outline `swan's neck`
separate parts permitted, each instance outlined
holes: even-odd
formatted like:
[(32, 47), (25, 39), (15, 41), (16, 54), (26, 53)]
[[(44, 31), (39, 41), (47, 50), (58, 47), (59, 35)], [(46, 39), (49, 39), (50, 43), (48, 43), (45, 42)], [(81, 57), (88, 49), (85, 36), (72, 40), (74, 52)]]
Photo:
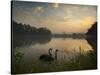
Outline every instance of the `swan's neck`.
[(50, 49), (49, 51), (49, 55), (52, 56), (51, 51)]
[(57, 51), (55, 51), (55, 58), (57, 61)]

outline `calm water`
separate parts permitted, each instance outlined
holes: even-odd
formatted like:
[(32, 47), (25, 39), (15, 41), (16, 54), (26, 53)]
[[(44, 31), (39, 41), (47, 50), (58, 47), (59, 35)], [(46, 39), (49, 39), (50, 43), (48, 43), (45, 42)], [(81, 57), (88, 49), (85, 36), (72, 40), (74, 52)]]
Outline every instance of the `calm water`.
[[(75, 67), (77, 68), (71, 68), (73, 69), (66, 67), (62, 67), (66, 64), (72, 63), (73, 62), (77, 63), (77, 61), (76, 60), (78, 55), (80, 55), (87, 56), (89, 52), (95, 51), (94, 50), (92, 46), (93, 45), (90, 45), (86, 39), (81, 39), (65, 38), (49, 38), (47, 39), (43, 38), (45, 39), (41, 38), (39, 41), (37, 38), (32, 39), (26, 38), (28, 39), (24, 38), (26, 39), (22, 38), (21, 38), (14, 40), (14, 42), (12, 52), (13, 52), (12, 56), (13, 60), (12, 63), (13, 69), (13, 73), (29, 73), (34, 72), (32, 73), (37, 72), (45, 72), (65, 70), (67, 71), (68, 70), (75, 70), (80, 69), (76, 67), (78, 66)], [(55, 60), (51, 61), (48, 61), (48, 62), (41, 60), (40, 61), (40, 56), (44, 55), (42, 54), (48, 54), (49, 56), (49, 48), (50, 48), (54, 49), (51, 52), (52, 58)], [(90, 62), (95, 60), (91, 60), (91, 61), (85, 63), (87, 64), (92, 63)], [(89, 66), (89, 70), (91, 68), (92, 70), (92, 67)], [(56, 52), (56, 49), (58, 49), (58, 52)], [(85, 69), (86, 68), (79, 68), (81, 69)], [(88, 57), (86, 58), (90, 58), (92, 57)], [(87, 61), (89, 60), (85, 60), (83, 61)], [(87, 70), (88, 68), (86, 67)], [(42, 66), (42, 70), (41, 68)]]

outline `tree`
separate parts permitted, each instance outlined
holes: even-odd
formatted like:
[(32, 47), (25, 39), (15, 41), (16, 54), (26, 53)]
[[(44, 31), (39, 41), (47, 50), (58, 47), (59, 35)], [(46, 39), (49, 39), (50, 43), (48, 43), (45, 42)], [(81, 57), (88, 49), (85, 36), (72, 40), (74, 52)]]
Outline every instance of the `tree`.
[(13, 30), (12, 28), (14, 36), (16, 34), (25, 34), (38, 35), (50, 35), (51, 33), (51, 31), (46, 28), (44, 28), (42, 27), (37, 29), (36, 27), (32, 27), (29, 25), (24, 24), (15, 22), (15, 21), (12, 22), (12, 26)]
[(95, 22), (89, 30), (88, 29), (87, 35), (97, 35), (97, 22)]
[(51, 33), (51, 31), (47, 29), (42, 27), (42, 28), (37, 29), (38, 34), (44, 35), (42, 34), (46, 35), (50, 35)]

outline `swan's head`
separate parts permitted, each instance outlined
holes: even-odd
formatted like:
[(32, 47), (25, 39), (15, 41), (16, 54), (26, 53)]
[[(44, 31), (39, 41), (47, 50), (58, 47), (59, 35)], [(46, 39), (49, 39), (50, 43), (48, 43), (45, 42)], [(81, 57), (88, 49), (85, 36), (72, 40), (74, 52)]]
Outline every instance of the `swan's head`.
[(52, 50), (52, 48), (49, 48), (49, 50)]
[(56, 53), (57, 52), (60, 50), (56, 49)]

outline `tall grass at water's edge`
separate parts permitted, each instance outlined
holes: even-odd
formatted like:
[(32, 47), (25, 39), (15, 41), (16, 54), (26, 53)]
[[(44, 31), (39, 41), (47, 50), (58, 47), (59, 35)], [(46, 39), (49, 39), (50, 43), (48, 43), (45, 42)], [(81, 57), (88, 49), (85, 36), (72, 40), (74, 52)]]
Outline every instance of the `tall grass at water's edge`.
[(50, 67), (38, 67), (40, 66), (36, 67), (37, 66), (33, 65), (33, 69), (32, 72), (47, 72), (50, 71), (48, 72), (59, 71), (66, 71), (79, 70), (84, 70), (93, 69), (97, 69), (97, 54), (96, 50), (92, 50), (94, 51), (90, 50), (87, 54), (82, 54), (85, 53), (84, 50), (83, 51), (80, 47), (79, 49), (79, 52), (75, 55), (75, 59), (71, 58), (69, 58), (70, 61), (62, 65), (54, 65)]
[[(83, 51), (80, 47), (79, 50), (79, 52), (75, 52), (75, 49), (73, 53), (76, 53), (74, 57), (75, 58), (69, 58), (70, 61), (65, 63), (65, 64), (60, 65), (54, 64), (50, 66), (46, 66), (40, 65), (42, 66), (33, 64), (29, 65), (25, 64), (19, 64), (25, 66), (26, 66), (28, 71), (24, 70), (25, 71), (21, 71), (21, 67), (20, 69), (19, 67), (20, 71), (19, 73), (28, 73), (26, 72), (32, 73), (47, 72), (52, 72), (63, 71), (67, 71), (80, 70), (95, 69), (97, 68), (97, 54), (96, 50), (92, 50), (94, 51), (90, 50), (87, 54), (82, 54), (84, 53), (84, 49)], [(16, 72), (17, 74), (17, 71)]]

